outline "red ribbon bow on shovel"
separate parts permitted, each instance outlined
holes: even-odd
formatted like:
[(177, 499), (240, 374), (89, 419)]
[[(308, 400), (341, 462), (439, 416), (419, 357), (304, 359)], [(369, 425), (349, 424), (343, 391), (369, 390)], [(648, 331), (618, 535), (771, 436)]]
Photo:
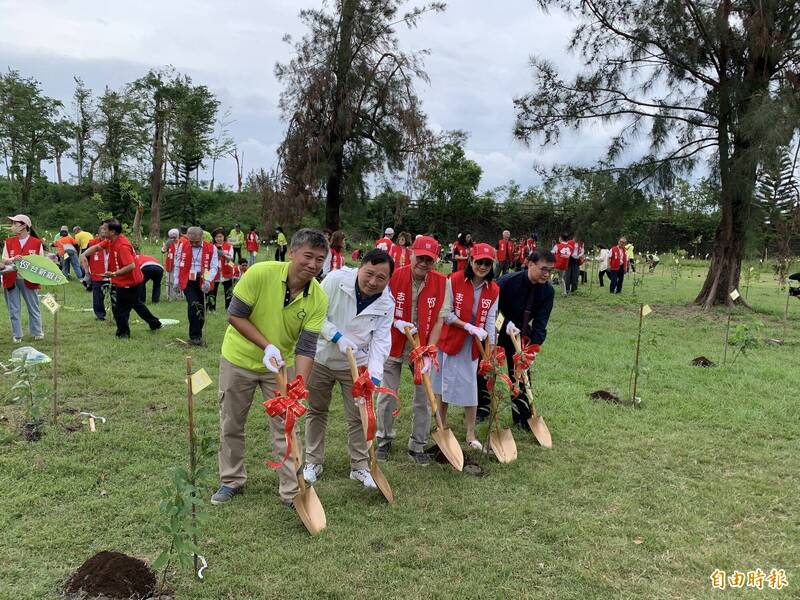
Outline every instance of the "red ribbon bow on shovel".
[(432, 367), (438, 371), (440, 368), (437, 358), (438, 349), (436, 345), (429, 345), (427, 346), (420, 346), (409, 353), (409, 359), (413, 366), (413, 380), (415, 385), (420, 385), (422, 382), (422, 374), (421, 370), (424, 363), (424, 358), (429, 357), (432, 363)]
[[(376, 393), (385, 393), (394, 397), (397, 401), (399, 406), (399, 398), (391, 388), (376, 386), (372, 380), (366, 368), (362, 368), (359, 377), (354, 381), (352, 389), (352, 394), (354, 398), (364, 398), (368, 421), (366, 436), (367, 441), (374, 439), (376, 428), (376, 419), (374, 410), (373, 395)], [(400, 411), (399, 407), (391, 415), (396, 416)]]
[(533, 362), (537, 353), (539, 352), (541, 348), (539, 344), (528, 344), (522, 348), (522, 352), (514, 354), (512, 359), (514, 368), (514, 379), (519, 380), (523, 372), (528, 370), (528, 369)]
[(499, 346), (495, 346), (492, 355), (491, 359), (482, 359), (479, 364), (479, 375), (486, 377), (487, 390), (491, 393), (495, 384), (495, 379), (499, 377), (501, 380), (505, 382), (513, 396), (519, 395), (519, 389), (512, 381), (507, 374), (500, 372), (501, 365), (506, 362), (505, 350)]
[(309, 394), (305, 387), (302, 376), (298, 375), (293, 381), (287, 384), (287, 396), (282, 396), (278, 390), (274, 391), (274, 398), (264, 401), (263, 405), (270, 418), (280, 417), (285, 420), (284, 431), (288, 448), (279, 464), (267, 459), (267, 465), (275, 469), (280, 468), (290, 456), (292, 449), (293, 429), (298, 417), (302, 416), (307, 410), (301, 401), (307, 398)]

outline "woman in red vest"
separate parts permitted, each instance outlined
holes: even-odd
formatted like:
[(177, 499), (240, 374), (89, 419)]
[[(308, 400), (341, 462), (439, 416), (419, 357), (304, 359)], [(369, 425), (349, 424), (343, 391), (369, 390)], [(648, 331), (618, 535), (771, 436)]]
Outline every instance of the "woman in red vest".
[(248, 254), (248, 266), (252, 266), (256, 261), (257, 254), (259, 247), (259, 237), (256, 231), (256, 226), (252, 225), (246, 237), (245, 243)]
[(20, 260), (23, 256), (36, 255), (47, 256), (44, 247), (32, 227), (30, 218), (26, 215), (19, 214), (8, 218), (11, 222), (11, 232), (12, 236), (6, 239), (2, 255), (4, 265), (2, 280), (6, 302), (12, 326), (13, 343), (22, 343), (21, 306), (21, 297), (25, 301), (28, 310), (29, 322), (29, 331), (35, 341), (44, 339), (38, 298), (36, 292), (41, 286), (27, 282), (19, 277), (13, 267), (14, 262)]
[(174, 282), (172, 278), (173, 272), (175, 255), (177, 247), (180, 242), (179, 238), (180, 234), (179, 229), (173, 228), (168, 231), (168, 238), (164, 243), (161, 250), (164, 255), (164, 268), (167, 278), (167, 300), (170, 301), (174, 299), (181, 299), (182, 293), (175, 291)]
[(220, 282), (224, 290), (225, 309), (227, 309), (232, 299), (233, 280), (234, 272), (233, 264), (234, 250), (233, 245), (226, 241), (225, 233), (222, 228), (216, 228), (212, 233), (214, 244), (214, 248), (217, 254), (219, 265), (216, 277), (210, 290), (206, 295), (206, 301), (207, 311), (214, 312), (216, 308), (217, 294)]
[(345, 266), (344, 256), (345, 240), (345, 232), (338, 230), (332, 233), (330, 237), (330, 245), (328, 254), (322, 268), (321, 278), (323, 279), (332, 271), (338, 270)]
[(483, 450), (475, 434), (476, 415), (478, 404), (478, 388), (476, 375), (480, 353), (476, 345), (489, 337), (490, 341), (494, 338), (499, 286), (493, 281), (495, 252), (490, 244), (480, 243), (472, 246), (470, 259), (465, 269), (450, 276), (452, 295), (452, 314), (446, 318), (439, 344), (441, 371), (432, 375), (433, 386), (440, 399), (441, 415), (446, 427), (448, 405), (464, 406), (467, 443), (476, 450)]
[(618, 242), (618, 245), (611, 248), (608, 262), (609, 266), (609, 272), (610, 284), (609, 289), (610, 293), (621, 293), (623, 285), (624, 276), (628, 266), (628, 259), (626, 249), (626, 240), (623, 236)]
[(411, 254), (411, 250), (410, 249), (412, 242), (411, 234), (407, 232), (402, 232), (398, 235), (397, 242), (391, 246), (389, 253), (394, 261), (395, 269), (401, 268), (410, 264)]
[(568, 292), (567, 281), (567, 270), (569, 266), (569, 262), (574, 250), (574, 241), (569, 233), (565, 232), (561, 234), (559, 242), (554, 245), (552, 251), (556, 259), (554, 268), (559, 272), (560, 287), (562, 296), (566, 296)]
[(471, 234), (469, 233), (459, 233), (457, 240), (453, 245), (452, 257), (453, 261), (453, 272), (459, 272), (465, 270), (470, 254), (470, 250), (473, 244)]

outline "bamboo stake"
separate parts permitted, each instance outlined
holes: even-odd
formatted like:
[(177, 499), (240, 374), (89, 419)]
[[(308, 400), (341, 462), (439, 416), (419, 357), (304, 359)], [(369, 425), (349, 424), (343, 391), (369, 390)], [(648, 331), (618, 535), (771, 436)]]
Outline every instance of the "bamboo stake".
[(54, 314), (54, 340), (53, 363), (53, 415), (52, 417), (53, 425), (57, 425), (58, 421), (58, 375), (59, 325), (58, 327), (59, 319), (59, 310), (56, 310)]
[(640, 304), (639, 321), (637, 338), (635, 360), (634, 373), (633, 390), (631, 400), (632, 404), (636, 405), (636, 395), (638, 382), (640, 347), (641, 333), (642, 331), (644, 311), (644, 304)]
[[(193, 422), (193, 402), (192, 379), (192, 360), (191, 356), (186, 356), (187, 395), (188, 415), (189, 450), (190, 466), (190, 476), (193, 489), (196, 485), (195, 475), (196, 467), (195, 440)], [(192, 502), (192, 527), (196, 530), (196, 505)], [(193, 555), (194, 567), (194, 573), (196, 574), (198, 570), (198, 556), (195, 552)], [(194, 532), (193, 539), (194, 546), (197, 547), (197, 536)], [(191, 494), (194, 499), (195, 492)]]
[(783, 319), (783, 334), (782, 339), (785, 344), (787, 335), (788, 317), (789, 304), (791, 296), (787, 289), (787, 294), (784, 312)]

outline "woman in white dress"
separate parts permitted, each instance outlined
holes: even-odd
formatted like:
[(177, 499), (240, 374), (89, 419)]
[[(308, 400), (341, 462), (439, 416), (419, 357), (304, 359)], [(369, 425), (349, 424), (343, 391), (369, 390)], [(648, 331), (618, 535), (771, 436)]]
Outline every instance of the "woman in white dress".
[(439, 401), (441, 418), (446, 425), (449, 405), (463, 406), (465, 414), (466, 442), (479, 451), (482, 447), (475, 434), (475, 427), (478, 402), (477, 369), (480, 355), (475, 343), (481, 343), (488, 336), (491, 341), (494, 337), (499, 288), (493, 280), (493, 269), (496, 251), (488, 244), (483, 243), (472, 246), (469, 260), (465, 269), (451, 275), (450, 280), (452, 291), (452, 313), (446, 318), (439, 344), (440, 371), (432, 376), (432, 382)]

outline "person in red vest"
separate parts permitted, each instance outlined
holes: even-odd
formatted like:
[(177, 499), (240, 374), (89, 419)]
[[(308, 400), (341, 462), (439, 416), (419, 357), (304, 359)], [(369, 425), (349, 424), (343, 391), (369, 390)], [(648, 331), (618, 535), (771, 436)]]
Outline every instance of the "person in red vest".
[(389, 252), (394, 262), (395, 268), (401, 268), (410, 264), (412, 238), (410, 232), (402, 232), (398, 235), (397, 242), (393, 244)]
[(226, 241), (224, 230), (220, 227), (211, 232), (214, 239), (214, 244), (219, 263), (219, 267), (216, 278), (212, 287), (206, 297), (206, 303), (207, 311), (212, 312), (216, 310), (217, 293), (221, 282), (224, 292), (225, 309), (227, 310), (230, 304), (232, 297), (234, 281), (234, 248), (232, 243)]
[(482, 450), (482, 446), (475, 433), (476, 418), (478, 405), (478, 384), (476, 375), (480, 353), (476, 345), (483, 342), (488, 336), (490, 340), (495, 340), (495, 325), (499, 287), (493, 280), (495, 252), (490, 244), (481, 243), (473, 245), (466, 269), (450, 275), (450, 283), (452, 291), (452, 313), (446, 317), (439, 344), (441, 371), (432, 375), (433, 387), (440, 400), (440, 413), (446, 427), (448, 408), (450, 404), (464, 407), (466, 434), (466, 441), (473, 449)]
[(84, 256), (88, 261), (95, 253), (105, 250), (108, 254), (108, 269), (101, 277), (111, 280), (113, 298), (112, 303), (112, 309), (117, 327), (116, 336), (120, 338), (130, 338), (129, 318), (131, 310), (135, 311), (142, 320), (146, 322), (153, 332), (161, 328), (160, 320), (152, 314), (140, 299), (140, 290), (144, 279), (141, 271), (137, 264), (136, 255), (131, 244), (122, 233), (122, 226), (117, 220), (111, 219), (103, 222), (107, 226), (108, 237), (84, 251)]
[(330, 246), (329, 251), (323, 266), (320, 279), (324, 279), (330, 272), (340, 269), (345, 266), (344, 253), (346, 239), (344, 231), (338, 230), (332, 233), (329, 239)]
[[(93, 312), (97, 320), (101, 321), (105, 321), (106, 316), (105, 299), (108, 293), (109, 283), (102, 275), (108, 271), (108, 252), (102, 249), (92, 254), (88, 259), (84, 253), (80, 257), (82, 268), (90, 274), (93, 306)], [(95, 237), (88, 242), (87, 249), (95, 245), (99, 244), (104, 240), (108, 238), (108, 232), (106, 224), (101, 224)]]
[(138, 266), (142, 272), (143, 276), (143, 280), (140, 292), (140, 299), (142, 303), (146, 303), (146, 288), (148, 281), (152, 282), (151, 303), (159, 303), (161, 294), (161, 288), (164, 272), (164, 268), (158, 260), (153, 257), (139, 254), (136, 258)]
[[(383, 385), (395, 391), (399, 389), (403, 365), (408, 363), (408, 356), (411, 349), (405, 334), (406, 327), (419, 334), (420, 345), (426, 349), (419, 359), (417, 371), (421, 374), (430, 371), (438, 352), (437, 347), (445, 317), (450, 313), (451, 295), (449, 282), (444, 275), (435, 271), (434, 267), (439, 256), (439, 244), (433, 237), (421, 236), (413, 242), (411, 265), (394, 271), (390, 283), (390, 289), (395, 299), (395, 308), (389, 357), (384, 366)], [(426, 466), (430, 462), (425, 450), (431, 425), (431, 414), (425, 390), (421, 383), (415, 386), (412, 404), (412, 431), (408, 444), (408, 455), (417, 465)], [(394, 412), (397, 407), (397, 400), (388, 394), (380, 394), (377, 403), (377, 458), (382, 461), (387, 460), (393, 440), (396, 436)]]
[(453, 272), (459, 272), (465, 270), (469, 257), (471, 248), (473, 244), (471, 234), (469, 233), (460, 233), (457, 239), (452, 246)]
[(256, 261), (257, 254), (259, 247), (259, 237), (256, 231), (256, 226), (252, 224), (250, 230), (246, 236), (245, 240), (245, 244), (248, 255), (248, 266), (252, 266)]
[(4, 266), (2, 277), (2, 283), (12, 328), (13, 343), (21, 343), (23, 337), (21, 319), (21, 298), (25, 301), (28, 311), (29, 331), (35, 340), (40, 340), (44, 338), (38, 297), (36, 291), (41, 286), (29, 282), (18, 276), (13, 267), (14, 263), (24, 256), (36, 255), (47, 256), (45, 248), (33, 229), (30, 218), (22, 213), (8, 218), (11, 222), (11, 236), (5, 242), (2, 255)]
[(390, 252), (393, 245), (393, 237), (395, 232), (392, 227), (387, 227), (384, 232), (384, 237), (375, 241), (375, 247), (383, 250), (387, 252)]
[(609, 272), (610, 284), (609, 289), (610, 293), (621, 293), (623, 285), (624, 276), (628, 266), (628, 256), (625, 248), (626, 240), (623, 236), (619, 240), (617, 245), (611, 248), (608, 262), (609, 264)]
[(505, 274), (512, 266), (514, 259), (514, 244), (510, 238), (510, 231), (505, 229), (502, 233), (502, 237), (497, 243), (496, 247), (497, 265), (495, 271), (495, 278)]
[(205, 321), (205, 297), (210, 291), (216, 278), (219, 267), (219, 261), (216, 249), (212, 243), (203, 241), (203, 230), (199, 227), (190, 227), (187, 232), (187, 240), (180, 243), (176, 252), (175, 263), (173, 271), (175, 286), (181, 289), (187, 302), (187, 316), (189, 323), (189, 343), (193, 345), (201, 345), (203, 328)]
[(578, 285), (580, 266), (582, 264), (584, 255), (582, 242), (577, 242), (572, 237), (569, 241), (572, 245), (572, 251), (568, 260), (567, 270), (565, 274), (567, 295), (577, 291)]
[(568, 292), (566, 275), (569, 264), (569, 260), (572, 255), (574, 248), (574, 243), (569, 233), (565, 232), (560, 235), (559, 241), (553, 247), (552, 252), (555, 257), (555, 270), (559, 272), (560, 287), (562, 296), (566, 296)]
[(174, 299), (182, 299), (182, 294), (176, 293), (173, 278), (172, 280), (175, 254), (179, 240), (180, 233), (178, 228), (173, 228), (168, 231), (168, 237), (162, 246), (161, 250), (164, 255), (164, 268), (167, 278), (167, 300), (171, 301)]
[(518, 260), (518, 270), (525, 270), (527, 264), (529, 255), (537, 250), (537, 235), (533, 232), (524, 242), (520, 242), (517, 260)]

